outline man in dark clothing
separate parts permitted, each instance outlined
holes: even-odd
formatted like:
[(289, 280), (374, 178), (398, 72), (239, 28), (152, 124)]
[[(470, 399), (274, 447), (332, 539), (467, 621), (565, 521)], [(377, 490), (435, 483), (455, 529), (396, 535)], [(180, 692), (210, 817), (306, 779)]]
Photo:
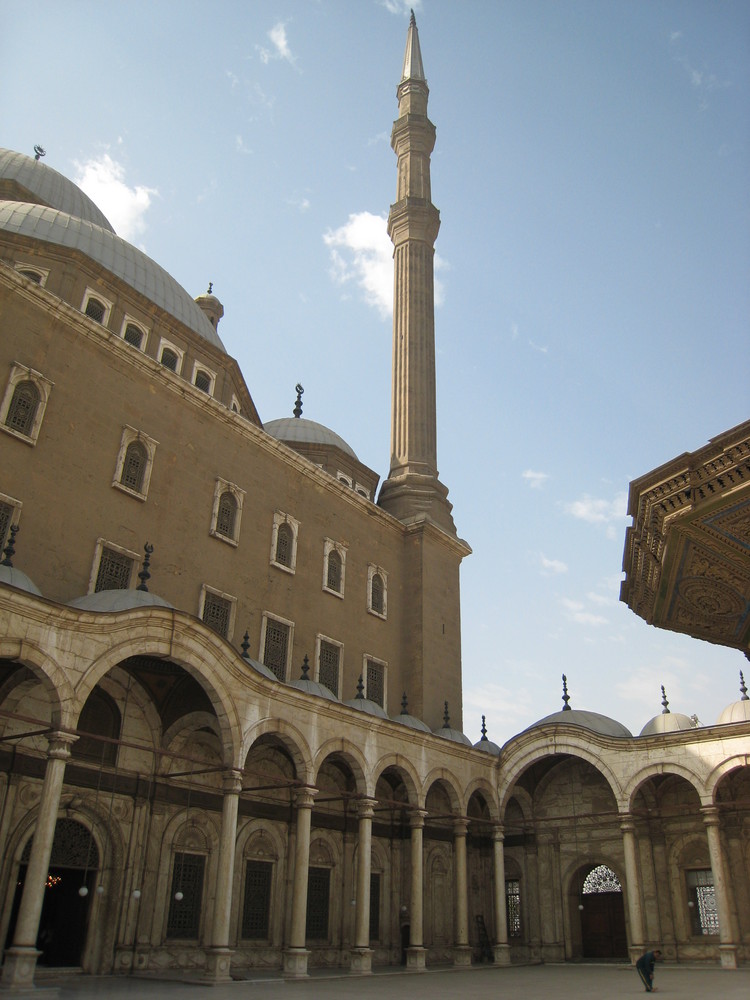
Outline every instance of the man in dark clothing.
[(658, 989), (653, 985), (655, 962), (661, 959), (661, 951), (657, 949), (645, 953), (636, 961), (636, 969), (640, 978), (644, 985), (647, 992), (652, 992)]

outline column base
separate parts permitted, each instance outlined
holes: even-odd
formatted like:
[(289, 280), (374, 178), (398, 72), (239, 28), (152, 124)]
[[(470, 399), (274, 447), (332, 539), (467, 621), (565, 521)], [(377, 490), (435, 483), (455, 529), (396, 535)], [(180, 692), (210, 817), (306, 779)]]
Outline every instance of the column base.
[(719, 945), (719, 955), (722, 969), (737, 970), (737, 946), (733, 944)]
[(511, 964), (511, 953), (510, 946), (506, 943), (502, 944), (496, 944), (492, 946), (494, 958), (494, 963), (497, 965), (507, 966)]
[(207, 962), (205, 974), (201, 977), (203, 983), (207, 984), (220, 984), (232, 982), (230, 971), (233, 949), (226, 947), (211, 947), (206, 950), (206, 958)]
[(406, 948), (406, 966), (408, 971), (421, 972), (425, 971), (426, 965), (426, 949), (420, 946), (415, 946)]
[(453, 965), (457, 967), (467, 967), (471, 965), (472, 959), (472, 948), (468, 945), (458, 945), (453, 947)]
[(0, 984), (3, 992), (28, 992), (35, 990), (34, 977), (37, 961), (42, 952), (33, 947), (18, 946), (10, 948), (6, 951)]
[(355, 975), (372, 975), (372, 960), (373, 952), (370, 948), (355, 947), (350, 950), (351, 965), (350, 966), (350, 974)]
[(288, 948), (283, 953), (283, 978), (296, 979), (308, 978), (308, 960), (310, 952), (304, 948)]

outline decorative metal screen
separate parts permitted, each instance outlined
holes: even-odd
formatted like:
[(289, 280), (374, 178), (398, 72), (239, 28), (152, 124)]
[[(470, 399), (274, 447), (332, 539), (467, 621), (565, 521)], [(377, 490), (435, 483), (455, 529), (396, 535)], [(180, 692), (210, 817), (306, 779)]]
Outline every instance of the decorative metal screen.
[(195, 386), (202, 391), (206, 393), (209, 393), (211, 385), (211, 380), (207, 373), (201, 370), (197, 370), (195, 377)]
[(163, 348), (161, 356), (161, 364), (175, 373), (177, 369), (178, 357), (176, 353), (168, 348)]
[(14, 511), (14, 507), (4, 502), (0, 502), (0, 550), (5, 544), (11, 523)]
[(382, 577), (377, 573), (373, 575), (371, 582), (371, 609), (379, 614), (383, 614), (385, 605), (384, 600), (384, 585)]
[(205, 591), (202, 620), (224, 638), (228, 637), (229, 631), (232, 602), (209, 591)]
[(583, 882), (582, 893), (588, 894), (618, 892), (622, 892), (622, 887), (616, 875), (611, 869), (604, 865), (599, 865), (590, 871)]
[(384, 666), (372, 660), (367, 660), (366, 697), (382, 707), (384, 706)]
[(326, 868), (309, 867), (306, 925), (306, 939), (311, 940), (328, 940), (329, 913), (330, 869)]
[(85, 314), (97, 322), (102, 324), (106, 311), (105, 306), (99, 301), (94, 298), (89, 298), (86, 304)]
[(123, 337), (124, 340), (136, 348), (140, 349), (143, 338), (143, 334), (141, 330), (132, 324), (127, 324)]
[(692, 903), (691, 914), (692, 934), (697, 935), (719, 935), (719, 924), (712, 869), (703, 870), (691, 870), (686, 873), (688, 890), (688, 900)]
[(128, 556), (106, 547), (102, 547), (95, 588), (95, 592), (116, 589), (128, 589), (132, 574), (133, 560)]
[[(99, 864), (99, 856), (97, 847), (89, 830), (79, 822), (66, 818), (57, 819), (50, 859), (50, 867), (61, 867), (96, 870)], [(27, 842), (21, 857), (21, 864), (28, 864), (31, 852), (33, 836)]]
[(287, 523), (283, 523), (278, 526), (275, 559), (276, 562), (287, 567), (291, 567), (292, 563), (293, 539), (293, 533), (291, 528)]
[(290, 629), (287, 625), (272, 619), (267, 619), (266, 627), (263, 662), (276, 676), (280, 681), (285, 681)]
[(124, 457), (120, 481), (121, 485), (140, 493), (143, 491), (143, 483), (148, 457), (145, 447), (140, 442), (134, 441), (129, 444)]
[(340, 554), (333, 548), (328, 554), (327, 565), (327, 587), (337, 593), (341, 593), (342, 571), (342, 562)]
[(221, 494), (219, 499), (216, 522), (216, 531), (227, 538), (234, 539), (237, 508), (237, 501), (234, 495), (230, 491), (226, 491)]
[(6, 426), (22, 434), (29, 436), (32, 430), (40, 397), (37, 387), (33, 382), (27, 381), (20, 383), (15, 387), (6, 418)]
[(267, 940), (269, 936), (269, 923), (273, 866), (271, 862), (248, 860), (246, 864), (245, 887), (242, 921), (242, 939)]
[(521, 911), (520, 888), (520, 881), (515, 879), (505, 881), (506, 895), (507, 931), (509, 937), (515, 937), (517, 938), (521, 936)]
[(380, 873), (371, 873), (370, 882), (370, 916), (369, 937), (371, 941), (377, 941), (380, 937), (380, 899), (381, 877)]
[(320, 648), (319, 671), (319, 682), (338, 696), (340, 659), (340, 647), (321, 639)]
[[(170, 904), (166, 934), (166, 938), (198, 939), (199, 933), (205, 864), (206, 856), (184, 853), (176, 853), (174, 857)], [(175, 893), (182, 893), (182, 900), (175, 899)]]

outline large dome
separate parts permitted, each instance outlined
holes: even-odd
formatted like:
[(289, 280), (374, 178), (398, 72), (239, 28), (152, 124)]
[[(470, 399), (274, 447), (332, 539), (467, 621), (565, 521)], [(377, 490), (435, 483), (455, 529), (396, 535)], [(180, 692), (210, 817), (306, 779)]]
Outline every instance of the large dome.
[(291, 445), (302, 444), (336, 447), (355, 460), (359, 461), (353, 449), (338, 434), (321, 424), (304, 418), (288, 417), (270, 421), (264, 424), (264, 429), (276, 439)]
[(526, 731), (547, 725), (563, 724), (577, 726), (605, 736), (624, 738), (632, 738), (632, 733), (623, 725), (615, 720), (597, 713), (587, 711), (571, 709), (564, 709), (543, 718), (529, 727)]

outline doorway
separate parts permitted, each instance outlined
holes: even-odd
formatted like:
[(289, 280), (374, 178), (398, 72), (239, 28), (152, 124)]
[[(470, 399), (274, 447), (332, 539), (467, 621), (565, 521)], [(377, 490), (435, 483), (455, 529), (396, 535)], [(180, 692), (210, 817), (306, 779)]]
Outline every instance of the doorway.
[(600, 865), (591, 870), (583, 883), (581, 897), (582, 909), (580, 909), (582, 958), (615, 959), (627, 958), (628, 953), (623, 894), (619, 880), (614, 872), (606, 866)]

